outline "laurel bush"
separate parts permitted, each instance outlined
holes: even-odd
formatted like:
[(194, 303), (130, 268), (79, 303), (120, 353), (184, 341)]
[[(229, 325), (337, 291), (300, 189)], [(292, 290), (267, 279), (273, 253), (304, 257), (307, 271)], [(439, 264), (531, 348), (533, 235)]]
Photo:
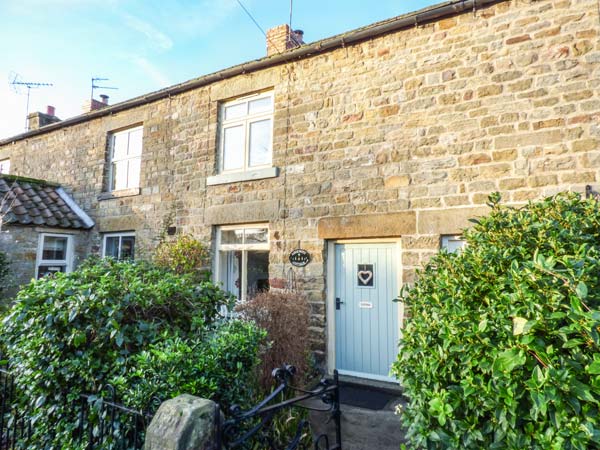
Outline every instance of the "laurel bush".
[(31, 441), (23, 444), (27, 449), (77, 449), (76, 431), (81, 393), (100, 393), (108, 384), (115, 388), (118, 397), (130, 408), (145, 410), (153, 397), (165, 400), (184, 392), (221, 401), (226, 408), (233, 401), (243, 404), (249, 402), (256, 384), (253, 374), (265, 334), (252, 323), (220, 322), (218, 309), (229, 302), (229, 296), (210, 282), (193, 282), (189, 275), (179, 275), (142, 262), (122, 262), (109, 259), (94, 259), (83, 263), (77, 271), (67, 274), (58, 274), (32, 282), (18, 293), (14, 305), (1, 324), (0, 345), (4, 347), (16, 380), (19, 412), (28, 411), (34, 435)]
[(500, 206), (498, 194), (490, 197), (491, 214), (479, 220), (466, 234), (467, 245), (460, 254), (439, 253), (419, 274), (415, 284), (403, 297), (412, 312), (404, 330), (398, 358), (392, 370), (400, 379), (410, 403), (400, 412), (413, 448), (442, 449), (554, 449), (558, 450), (600, 448), (600, 204), (595, 200), (585, 200), (574, 194), (561, 194), (518, 208)]

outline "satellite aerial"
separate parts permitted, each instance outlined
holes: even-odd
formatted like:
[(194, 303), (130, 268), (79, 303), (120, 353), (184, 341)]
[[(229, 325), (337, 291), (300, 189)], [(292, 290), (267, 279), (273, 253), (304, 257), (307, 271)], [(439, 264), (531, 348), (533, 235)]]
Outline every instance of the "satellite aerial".
[(20, 95), (24, 95), (23, 89), (26, 88), (27, 89), (26, 93), (27, 97), (26, 106), (26, 110), (25, 129), (28, 130), (28, 121), (29, 109), (30, 93), (31, 89), (39, 88), (42, 87), (53, 86), (53, 83), (32, 82), (24, 81), (20, 74), (13, 71), (9, 73), (8, 81), (11, 88), (13, 92)]

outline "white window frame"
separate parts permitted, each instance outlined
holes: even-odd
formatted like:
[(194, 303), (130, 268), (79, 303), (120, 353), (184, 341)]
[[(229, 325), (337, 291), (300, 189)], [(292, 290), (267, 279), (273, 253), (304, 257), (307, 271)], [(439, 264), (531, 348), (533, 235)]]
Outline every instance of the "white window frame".
[(0, 159), (0, 174), (5, 174), (5, 175), (10, 173), (10, 158), (6, 158), (4, 159)]
[[(107, 191), (111, 192), (116, 191), (139, 188), (141, 183), (141, 166), (143, 150), (143, 125), (139, 125), (119, 131), (111, 132), (109, 135), (109, 141), (108, 182)], [(129, 185), (128, 181), (125, 188), (113, 189), (114, 175), (113, 164), (116, 162), (128, 161), (139, 159), (140, 161), (140, 172), (137, 185)], [(128, 156), (115, 159), (114, 154), (114, 150), (116, 138), (118, 136), (130, 133), (141, 130), (141, 150), (140, 155), (134, 156)], [(127, 171), (127, 176), (129, 176), (129, 168)]]
[[(229, 101), (224, 102), (219, 105), (218, 127), (219, 135), (218, 169), (218, 173), (223, 174), (245, 172), (272, 167), (273, 156), (274, 94), (273, 90), (254, 94)], [(250, 155), (250, 124), (261, 121), (266, 119), (271, 119), (271, 124), (269, 140), (270, 144), (270, 160), (267, 164), (252, 166), (249, 165)], [(243, 124), (244, 130), (244, 163), (242, 168), (225, 170), (224, 157), (224, 145), (225, 129), (235, 127)], [(272, 110), (253, 114), (247, 114), (242, 117), (225, 120), (225, 108), (228, 107), (250, 102), (262, 98), (271, 98)]]
[[(39, 267), (43, 265), (60, 266), (65, 266), (65, 273), (72, 272), (73, 252), (73, 235), (69, 234), (53, 233), (39, 233), (35, 272), (35, 279), (37, 279), (39, 274)], [(43, 253), (44, 241), (46, 237), (52, 237), (67, 238), (67, 246), (65, 254), (66, 259), (62, 260), (47, 260), (43, 259)]]
[[(135, 232), (115, 232), (113, 233), (104, 233), (102, 236), (102, 258), (106, 257), (106, 246), (107, 238), (112, 237), (119, 237), (119, 241), (118, 252), (117, 260), (121, 260), (122, 242), (122, 237), (136, 237)], [(135, 240), (134, 243), (134, 257), (131, 259), (135, 260)]]
[[(440, 247), (451, 253), (458, 253), (468, 244), (462, 235), (442, 235), (440, 239)], [(449, 248), (450, 243), (461, 243), (460, 247), (459, 247), (452, 251)]]
[[(248, 251), (265, 251), (270, 252), (270, 246), (269, 225), (264, 223), (250, 224), (221, 226), (217, 228), (216, 239), (216, 250), (214, 253), (214, 281), (217, 283), (222, 283), (221, 278), (221, 266), (220, 255), (222, 251), (241, 251), (242, 255), (241, 282), (241, 290), (242, 298), (238, 299), (239, 303), (246, 301), (247, 289), (247, 275)], [(241, 244), (221, 244), (221, 235), (222, 231), (233, 230), (239, 230), (242, 229), (266, 229), (267, 235), (267, 243)]]

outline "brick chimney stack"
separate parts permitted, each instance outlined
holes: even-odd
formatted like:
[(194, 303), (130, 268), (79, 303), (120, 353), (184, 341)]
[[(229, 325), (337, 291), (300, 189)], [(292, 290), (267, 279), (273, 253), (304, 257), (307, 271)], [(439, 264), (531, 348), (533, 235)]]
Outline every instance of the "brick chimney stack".
[(280, 25), (267, 30), (267, 56), (269, 56), (284, 52), (284, 51), (298, 47), (304, 44), (303, 37), (303, 30), (291, 30), (287, 24)]
[(38, 112), (30, 113), (27, 118), (28, 120), (28, 130), (34, 130), (53, 123), (58, 122), (62, 120), (55, 116), (55, 107), (48, 105), (46, 109), (46, 113)]
[(109, 95), (100, 95), (101, 100), (91, 99), (84, 102), (82, 106), (82, 110), (84, 113), (97, 110), (108, 106)]

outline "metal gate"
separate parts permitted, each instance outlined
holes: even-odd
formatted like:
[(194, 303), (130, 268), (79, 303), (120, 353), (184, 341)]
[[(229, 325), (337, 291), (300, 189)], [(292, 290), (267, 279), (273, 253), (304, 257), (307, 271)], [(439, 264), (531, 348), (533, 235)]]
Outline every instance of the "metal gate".
[[(338, 372), (334, 372), (333, 379), (322, 378), (314, 389), (301, 389), (290, 384), (296, 371), (293, 366), (286, 365), (273, 371), (273, 376), (279, 384), (271, 394), (251, 409), (244, 411), (234, 405), (231, 409), (230, 417), (221, 422), (220, 410), (216, 413), (218, 442), (217, 450), (251, 449), (256, 448), (267, 450), (287, 450), (304, 449), (327, 450), (342, 450), (341, 434)], [(323, 416), (319, 418), (331, 425), (332, 431), (313, 436), (307, 419), (303, 418), (299, 420), (292, 435), (283, 438), (274, 432), (274, 424), (278, 414), (294, 408)]]

